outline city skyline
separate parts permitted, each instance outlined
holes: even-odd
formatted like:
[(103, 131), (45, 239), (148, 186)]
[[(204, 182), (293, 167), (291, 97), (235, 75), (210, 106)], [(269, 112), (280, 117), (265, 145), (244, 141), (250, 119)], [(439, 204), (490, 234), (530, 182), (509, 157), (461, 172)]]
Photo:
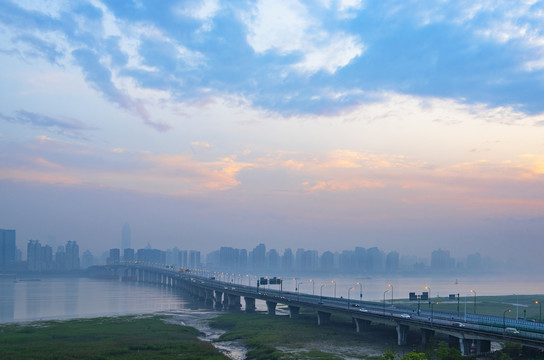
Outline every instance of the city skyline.
[(20, 249), (30, 239), (55, 239), (60, 245), (71, 240), (94, 252), (120, 246), (122, 225), (130, 224), (131, 247), (142, 248), (151, 242), (162, 248), (195, 243), (205, 253), (224, 245), (247, 249), (263, 242), (279, 249), (297, 246), (322, 251), (374, 246), (423, 257), (426, 249), (447, 249), (460, 256), (477, 253), (542, 271), (544, 247), (544, 59), (544, 4), (539, 1), (448, 1), (422, 4), (416, 1), (279, 0), (173, 2), (92, 0), (74, 2), (1, 0), (0, 6), (0, 111), (0, 228), (16, 229)]
[[(28, 271), (35, 272), (59, 272), (84, 269), (92, 265), (109, 264), (117, 264), (123, 261), (137, 261), (164, 266), (174, 266), (180, 268), (193, 268), (212, 269), (222, 271), (260, 271), (310, 273), (344, 273), (377, 274), (414, 273), (422, 275), (464, 273), (493, 273), (503, 266), (494, 259), (475, 253), (465, 257), (452, 257), (449, 250), (438, 249), (432, 250), (429, 258), (400, 254), (396, 251), (385, 252), (377, 247), (348, 249), (333, 252), (329, 250), (320, 253), (315, 249), (289, 248), (278, 251), (261, 243), (252, 249), (241, 249), (223, 246), (202, 256), (199, 250), (176, 247), (164, 250), (154, 248), (149, 244), (144, 248), (137, 249), (129, 248), (113, 248), (96, 255), (85, 249), (80, 259), (79, 246), (76, 241), (68, 241), (65, 246), (58, 246), (55, 254), (51, 245), (37, 240), (28, 240), (26, 248), (26, 260), (23, 261), (23, 252), (15, 246), (15, 230), (0, 229), (3, 238), (0, 248), (0, 257), (3, 265), (0, 270), (20, 272)], [(123, 226), (122, 236), (126, 243), (128, 223)], [(508, 272), (520, 270), (509, 266)]]

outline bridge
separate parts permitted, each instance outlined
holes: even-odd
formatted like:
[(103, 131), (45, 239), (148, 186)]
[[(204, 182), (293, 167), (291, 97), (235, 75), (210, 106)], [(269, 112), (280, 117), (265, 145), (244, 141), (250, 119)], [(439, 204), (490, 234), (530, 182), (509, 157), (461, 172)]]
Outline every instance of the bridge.
[(406, 345), (409, 327), (419, 328), (423, 345), (436, 333), (448, 335), (450, 344), (458, 347), (463, 355), (488, 353), (491, 348), (491, 342), (512, 342), (544, 351), (544, 324), (495, 316), (469, 314), (463, 315), (435, 310), (433, 306), (428, 309), (414, 309), (406, 305), (378, 302), (326, 297), (301, 293), (238, 284), (218, 280), (191, 272), (137, 263), (128, 263), (102, 266), (94, 266), (88, 269), (92, 276), (157, 284), (181, 289), (194, 297), (219, 310), (241, 311), (243, 298), (245, 312), (255, 312), (257, 299), (266, 302), (268, 314), (274, 315), (278, 304), (287, 305), (289, 317), (294, 319), (298, 317), (301, 308), (310, 309), (316, 312), (318, 325), (327, 324), (333, 314), (352, 318), (356, 333), (371, 329), (372, 324), (385, 324), (396, 327), (398, 345)]

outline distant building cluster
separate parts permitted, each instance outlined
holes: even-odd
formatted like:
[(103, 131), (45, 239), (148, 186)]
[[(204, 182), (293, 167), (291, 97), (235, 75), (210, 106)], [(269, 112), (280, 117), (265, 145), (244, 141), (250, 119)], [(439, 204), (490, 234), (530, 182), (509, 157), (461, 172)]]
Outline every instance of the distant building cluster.
[(482, 260), (479, 254), (468, 255), (466, 262), (457, 262), (450, 255), (449, 251), (440, 249), (432, 252), (430, 266), (424, 260), (411, 256), (401, 257), (397, 251), (386, 253), (375, 247), (367, 248), (357, 247), (353, 250), (345, 250), (341, 252), (324, 251), (321, 255), (315, 250), (298, 249), (294, 252), (289, 248), (284, 250), (282, 255), (275, 249), (267, 250), (265, 244), (260, 244), (251, 251), (229, 247), (223, 247), (208, 254), (206, 258), (206, 267), (215, 270), (239, 272), (250, 271), (254, 272), (297, 273), (356, 273), (377, 274), (407, 272), (422, 272), (431, 270), (436, 273), (447, 273), (455, 270), (472, 271), (482, 271)]
[(64, 272), (78, 270), (80, 269), (80, 264), (79, 247), (76, 241), (68, 241), (65, 246), (58, 246), (54, 254), (52, 247), (48, 245), (43, 245), (37, 240), (29, 240), (27, 247), (27, 266), (26, 270), (33, 272)]
[(178, 268), (189, 268), (191, 269), (202, 268), (201, 255), (200, 251), (190, 250), (169, 249), (165, 251), (157, 249), (153, 249), (148, 245), (146, 248), (135, 250), (131, 248), (124, 248), (122, 255), (120, 248), (114, 248), (109, 250), (109, 256), (106, 261), (107, 264), (118, 264), (124, 262), (130, 262), (137, 261), (146, 264), (168, 265), (177, 267)]
[(121, 230), (121, 248), (112, 248), (98, 260), (88, 249), (80, 256), (77, 241), (68, 241), (65, 246), (58, 246), (55, 251), (50, 245), (42, 244), (37, 240), (29, 240), (27, 246), (27, 259), (23, 262), (21, 252), (16, 246), (16, 231), (0, 229), (0, 272), (28, 271), (33, 272), (67, 272), (87, 268), (92, 265), (103, 264), (117, 264), (136, 261), (152, 265), (167, 265), (182, 269), (205, 269), (218, 271), (246, 272), (275, 274), (296, 273), (300, 274), (309, 273), (364, 274), (426, 273), (431, 271), (435, 274), (446, 274), (454, 272), (476, 273), (491, 269), (490, 262), (484, 259), (477, 253), (468, 255), (464, 260), (457, 260), (452, 257), (449, 251), (440, 249), (432, 251), (430, 261), (412, 256), (400, 256), (397, 251), (385, 252), (376, 247), (365, 248), (361, 247), (339, 252), (326, 251), (320, 254), (315, 250), (307, 250), (300, 248), (295, 251), (289, 248), (280, 253), (275, 249), (267, 249), (265, 244), (260, 244), (251, 250), (241, 249), (224, 246), (208, 254), (205, 259), (201, 259), (201, 251), (191, 250), (169, 249), (165, 251), (151, 248), (151, 246), (136, 250), (131, 247), (131, 229), (126, 223)]

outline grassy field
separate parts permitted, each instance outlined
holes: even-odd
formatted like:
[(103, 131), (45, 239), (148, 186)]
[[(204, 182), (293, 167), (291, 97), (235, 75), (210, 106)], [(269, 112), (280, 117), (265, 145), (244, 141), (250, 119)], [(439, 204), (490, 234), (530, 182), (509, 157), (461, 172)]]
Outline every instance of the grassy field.
[(153, 316), (141, 317), (128, 316), (123, 317), (84, 319), (65, 321), (53, 321), (19, 325), (15, 324), (0, 325), (0, 359), (31, 359), (35, 360), (46, 359), (164, 359), (228, 359), (210, 344), (196, 339), (199, 333), (196, 329), (164, 322), (162, 316)]
[[(474, 313), (474, 302), (476, 302), (476, 313), (479, 314), (493, 315), (502, 317), (505, 310), (511, 309), (511, 312), (504, 315), (508, 318), (516, 318), (516, 303), (519, 316), (523, 320), (526, 310), (526, 318), (534, 320), (538, 322), (540, 319), (540, 304), (535, 303), (535, 301), (544, 301), (544, 295), (506, 295), (504, 296), (475, 296), (467, 296), (466, 301), (466, 305), (467, 313)], [(450, 300), (444, 297), (439, 298), (433, 297), (431, 301), (435, 302), (434, 310), (450, 311), (457, 314), (457, 300)], [(459, 303), (459, 310), (462, 315), (465, 310), (465, 298), (461, 297)], [(411, 304), (409, 305), (417, 309), (417, 302), (410, 303), (406, 300), (398, 300), (397, 304)], [(428, 307), (428, 301), (421, 301), (421, 308)]]
[(211, 326), (227, 331), (217, 340), (221, 341), (236, 340), (244, 340), (249, 349), (247, 359), (342, 359), (346, 357), (365, 359), (378, 359), (389, 347), (394, 346), (396, 339), (395, 328), (376, 325), (373, 331), (364, 335), (355, 333), (355, 328), (350, 319), (338, 317), (331, 317), (331, 323), (325, 326), (318, 326), (315, 313), (303, 313), (295, 320), (285, 316), (272, 316), (257, 313), (253, 314), (238, 313), (234, 314), (227, 314), (208, 320)]

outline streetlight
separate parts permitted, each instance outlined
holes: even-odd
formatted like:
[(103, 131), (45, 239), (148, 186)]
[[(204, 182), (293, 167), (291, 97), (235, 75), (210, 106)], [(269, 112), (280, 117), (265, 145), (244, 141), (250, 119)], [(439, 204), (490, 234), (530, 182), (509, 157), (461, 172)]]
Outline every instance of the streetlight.
[(516, 320), (520, 319), (519, 318), (519, 295), (515, 294), (513, 295), (516, 295)]
[(357, 282), (357, 286), (358, 284), (360, 288), (360, 301), (362, 301), (362, 284), (361, 282)]
[(394, 296), (393, 286), (392, 284), (388, 284), (388, 287), (391, 287), (391, 303), (393, 306), (393, 294)]
[(504, 330), (506, 328), (505, 319), (505, 315), (507, 312), (511, 312), (511, 309), (508, 309), (504, 311), (503, 314), (503, 326)]
[(322, 291), (323, 287), (327, 286), (325, 285), (327, 284), (322, 284), (320, 288), (320, 303), (322, 303)]
[(304, 282), (300, 281), (302, 282), (298, 282), (297, 285), (297, 301), (299, 301), (300, 297), (300, 285)]
[(390, 291), (390, 289), (386, 289), (388, 290), (384, 291), (384, 295), (383, 306), (383, 314), (385, 317), (385, 294)]
[(336, 298), (336, 282), (334, 280), (330, 280), (332, 281), (330, 282), (334, 284), (334, 298)]
[(476, 314), (476, 291), (474, 290), (470, 290), (470, 292), (474, 293), (474, 314)]
[(428, 290), (428, 303), (430, 308), (431, 302), (431, 297), (432, 299), (431, 292), (431, 288), (429, 286), (425, 286), (425, 289)]
[(312, 295), (315, 295), (315, 281), (314, 283), (313, 279), (308, 280), (312, 283)]
[(543, 321), (542, 320), (541, 302), (537, 300), (538, 301), (534, 301), (536, 302), (534, 303), (539, 305), (539, 322)]
[(348, 300), (347, 305), (349, 310), (350, 300), (350, 290), (355, 288), (353, 287), (352, 287), (348, 289)]

